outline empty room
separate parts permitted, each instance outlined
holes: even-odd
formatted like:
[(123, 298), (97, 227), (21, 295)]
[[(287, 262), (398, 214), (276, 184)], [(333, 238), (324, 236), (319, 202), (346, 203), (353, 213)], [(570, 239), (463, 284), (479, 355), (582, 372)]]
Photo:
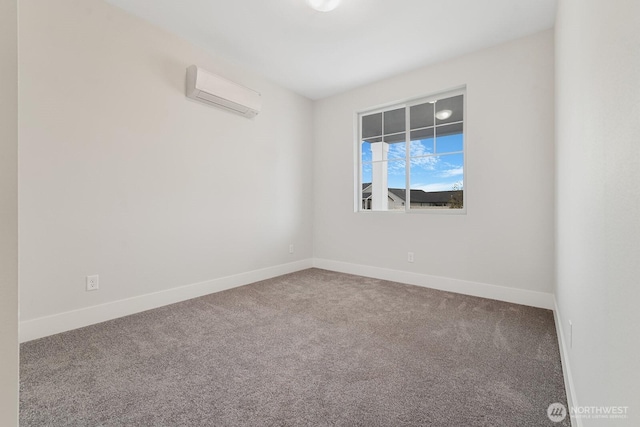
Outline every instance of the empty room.
[(637, 0), (236, 0), (0, 0), (0, 426), (640, 426), (640, 335), (634, 329), (640, 322), (640, 5)]

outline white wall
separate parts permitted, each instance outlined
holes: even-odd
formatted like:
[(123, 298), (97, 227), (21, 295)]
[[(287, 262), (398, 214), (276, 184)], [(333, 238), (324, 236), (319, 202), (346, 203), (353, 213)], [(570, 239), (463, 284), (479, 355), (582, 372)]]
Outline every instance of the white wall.
[[(553, 69), (553, 31), (547, 31), (532, 36), (392, 78), (317, 102), (315, 109), (314, 191), (315, 195), (314, 254), (318, 258), (526, 290), (548, 293), (552, 291), (554, 274), (553, 207), (554, 158), (553, 149)], [(467, 85), (467, 168), (466, 173), (467, 215), (413, 214), (378, 212), (353, 213), (354, 112), (395, 101), (434, 93), (462, 85)], [(407, 263), (407, 251), (415, 252), (415, 264)]]
[[(569, 342), (569, 320), (573, 323), (573, 344), (568, 353), (577, 404), (583, 406), (630, 406), (627, 422), (616, 420), (607, 425), (638, 425), (640, 418), (640, 372), (637, 361), (640, 350), (640, 335), (636, 330), (640, 320), (638, 305), (640, 298), (640, 153), (640, 4), (635, 0), (621, 0), (613, 3), (605, 0), (560, 0), (556, 24), (557, 150), (557, 286), (556, 291), (562, 331)], [(605, 425), (604, 421), (584, 419), (584, 426)]]
[(18, 402), (18, 285), (18, 219), (17, 178), (18, 114), (17, 11), (17, 2), (13, 0), (0, 0), (0, 7), (0, 426), (17, 426)]
[[(310, 258), (312, 254), (311, 138), (312, 102), (268, 81), (252, 70), (242, 69), (213, 56), (175, 36), (99, 0), (63, 0), (52, 2), (23, 0), (20, 13), (20, 275), (21, 318), (22, 322), (191, 284)], [(186, 66), (196, 64), (263, 93), (263, 112), (252, 120), (189, 100), (184, 94)], [(100, 291), (85, 292), (85, 275), (100, 274)], [(289, 243), (295, 243), (295, 254), (289, 255)]]

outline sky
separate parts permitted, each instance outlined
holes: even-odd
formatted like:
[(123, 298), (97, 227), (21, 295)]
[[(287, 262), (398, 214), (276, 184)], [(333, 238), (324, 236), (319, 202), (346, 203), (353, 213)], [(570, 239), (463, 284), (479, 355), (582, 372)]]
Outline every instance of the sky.
[[(464, 158), (462, 153), (463, 147), (463, 134), (456, 134), (447, 136), (411, 141), (410, 148), (410, 189), (421, 189), (428, 192), (435, 191), (450, 191), (456, 186), (461, 189), (463, 185), (463, 174)], [(390, 144), (388, 155), (388, 188), (405, 188), (406, 178), (406, 142)], [(372, 164), (371, 147), (370, 143), (362, 142), (362, 183), (372, 182)]]

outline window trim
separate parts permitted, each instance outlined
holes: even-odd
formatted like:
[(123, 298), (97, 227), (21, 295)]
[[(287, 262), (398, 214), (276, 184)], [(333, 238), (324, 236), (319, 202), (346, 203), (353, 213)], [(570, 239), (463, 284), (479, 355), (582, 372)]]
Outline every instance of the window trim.
[[(354, 158), (354, 213), (383, 214), (393, 213), (410, 214), (461, 215), (467, 215), (467, 202), (468, 192), (467, 187), (468, 177), (467, 160), (468, 156), (467, 111), (467, 85), (462, 85), (452, 88), (423, 96), (409, 98), (404, 100), (387, 103), (373, 107), (359, 110), (354, 113), (354, 144), (353, 148)], [(409, 204), (405, 202), (404, 209), (384, 210), (362, 209), (362, 138), (361, 134), (362, 126), (362, 118), (366, 115), (381, 113), (399, 108), (409, 109), (413, 106), (454, 96), (463, 94), (463, 111), (462, 130), (464, 138), (462, 152), (454, 152), (450, 154), (463, 153), (463, 207), (459, 209), (410, 209), (410, 190), (407, 196)], [(409, 170), (405, 172), (405, 190), (410, 189), (410, 150), (407, 149), (405, 155), (405, 165)], [(406, 144), (410, 144), (411, 137), (410, 114), (405, 114), (405, 120)]]

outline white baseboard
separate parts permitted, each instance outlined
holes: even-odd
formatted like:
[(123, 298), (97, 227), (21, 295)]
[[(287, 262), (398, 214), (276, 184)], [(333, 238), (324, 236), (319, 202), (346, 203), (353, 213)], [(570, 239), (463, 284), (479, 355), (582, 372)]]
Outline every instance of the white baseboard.
[(20, 342), (24, 342), (106, 321), (213, 293), (245, 285), (251, 283), (302, 270), (312, 267), (312, 259), (307, 259), (211, 280), (107, 303), (20, 322), (19, 334)]
[(313, 258), (313, 266), (318, 268), (379, 279), (392, 281), (457, 293), (525, 305), (552, 310), (555, 308), (553, 294), (481, 283), (443, 277), (363, 265), (317, 258)]
[[(565, 390), (567, 398), (568, 410), (573, 407), (577, 407), (578, 404), (575, 393), (575, 389), (571, 372), (569, 358), (569, 346), (564, 336), (561, 318), (557, 302), (554, 297), (554, 316), (562, 365), (565, 385)], [(572, 427), (583, 427), (582, 418), (571, 417), (571, 423)]]
[(435, 276), (316, 258), (303, 260), (179, 287), (139, 296), (20, 322), (20, 342), (24, 342), (106, 321), (236, 287), (313, 267), (404, 283), (436, 289), (520, 304), (554, 310), (555, 306), (553, 295), (545, 293)]

